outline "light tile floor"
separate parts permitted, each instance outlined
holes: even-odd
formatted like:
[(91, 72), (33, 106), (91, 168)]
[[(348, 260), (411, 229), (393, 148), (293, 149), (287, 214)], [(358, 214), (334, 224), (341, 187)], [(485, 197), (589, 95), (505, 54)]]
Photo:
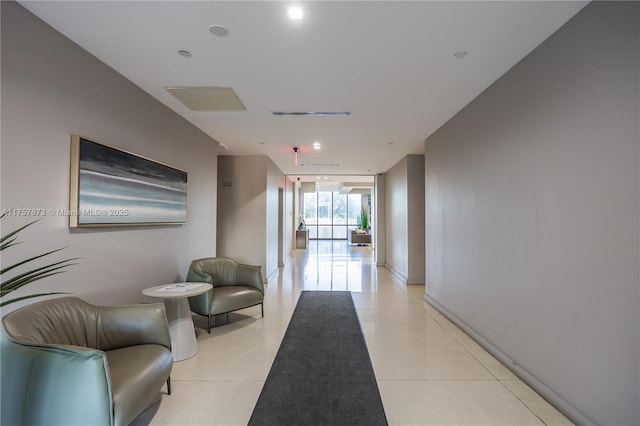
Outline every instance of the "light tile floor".
[(485, 425), (572, 424), (567, 419), (470, 338), (423, 300), (424, 286), (403, 286), (384, 268), (374, 267), (372, 250), (367, 247), (352, 247), (343, 242), (312, 242), (308, 251), (296, 251), (292, 260), (281, 269), (277, 279), (266, 287), (264, 318), (260, 318), (260, 307), (253, 307), (230, 315), (230, 323), (214, 327), (210, 335), (205, 332), (206, 319), (194, 316), (198, 336), (199, 352), (195, 357), (174, 364), (172, 375), (172, 396), (164, 395), (135, 421), (134, 425), (246, 425), (252, 412), (302, 290), (351, 290), (366, 339), (389, 424), (394, 425)]

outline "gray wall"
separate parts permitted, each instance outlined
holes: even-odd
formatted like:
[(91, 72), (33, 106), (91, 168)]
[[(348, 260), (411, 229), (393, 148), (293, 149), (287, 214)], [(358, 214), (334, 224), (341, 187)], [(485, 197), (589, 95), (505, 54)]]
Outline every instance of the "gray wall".
[(302, 195), (301, 188), (297, 188), (297, 182), (293, 182), (290, 186), (292, 187), (292, 198), (293, 218), (291, 226), (291, 245), (293, 249), (295, 246), (295, 231), (298, 228), (300, 220), (299, 216), (304, 213), (302, 206)]
[[(278, 258), (279, 240), (278, 229), (289, 229), (289, 227), (281, 228), (285, 223), (279, 224), (280, 219), (278, 213), (279, 207), (284, 211), (285, 205), (279, 205), (279, 189), (283, 190), (287, 189), (286, 179), (284, 174), (276, 165), (272, 160), (266, 157), (267, 166), (266, 213), (266, 225), (267, 230), (266, 237), (266, 261), (265, 261), (267, 277), (275, 274), (278, 270)], [(283, 253), (283, 258), (287, 258), (287, 253)], [(289, 235), (291, 239), (286, 241), (291, 241), (293, 235)], [(282, 203), (286, 200), (283, 196)], [(287, 246), (282, 247), (286, 250)]]
[(377, 174), (375, 177), (374, 195), (373, 199), (374, 203), (375, 217), (374, 225), (375, 229), (373, 234), (375, 251), (374, 254), (376, 265), (380, 267), (385, 266), (386, 262), (386, 198), (385, 200), (386, 187), (385, 183), (386, 179), (384, 174)]
[(261, 265), (264, 281), (278, 269), (278, 188), (284, 188), (285, 179), (284, 175), (267, 156), (219, 156), (218, 161), (218, 203), (217, 228), (218, 232), (217, 251), (219, 256), (230, 257), (239, 262), (248, 264)]
[(407, 284), (425, 284), (425, 182), (424, 155), (409, 155), (407, 158), (407, 180), (408, 184), (407, 189), (407, 210), (408, 224), (407, 255), (409, 266), (409, 273), (407, 279)]
[(279, 204), (278, 209), (279, 221), (280, 219), (278, 238), (278, 267), (283, 266), (290, 260), (293, 248), (293, 193), (294, 195), (293, 186), (294, 184), (290, 181), (285, 179), (285, 188), (278, 189)]
[[(196, 257), (215, 255), (215, 224), (217, 143), (124, 78), (14, 2), (1, 2), (1, 61), (2, 119), (1, 140), (1, 205), (3, 209), (18, 208), (69, 209), (70, 135), (76, 133), (188, 171), (188, 224), (176, 226), (123, 227), (69, 230), (67, 216), (46, 215), (20, 237), (24, 243), (2, 253), (3, 266), (30, 255), (60, 247), (67, 247), (58, 257), (81, 257), (79, 265), (69, 268), (68, 272), (25, 287), (16, 295), (50, 290), (65, 291), (89, 301), (106, 305), (149, 300), (140, 294), (143, 288), (185, 278), (189, 262)], [(7, 217), (1, 220), (3, 233), (37, 217)], [(23, 304), (12, 305), (2, 312), (8, 312)]]
[(385, 192), (386, 240), (386, 257), (385, 266), (394, 273), (406, 283), (408, 272), (407, 249), (408, 240), (407, 207), (407, 158), (405, 157), (385, 173)]
[(385, 266), (406, 284), (425, 284), (425, 245), (423, 236), (425, 228), (424, 189), (424, 155), (408, 155), (401, 160), (385, 173), (385, 201), (386, 261)]
[(294, 246), (294, 239), (296, 224), (297, 213), (295, 211), (295, 200), (296, 184), (285, 177), (284, 184), (284, 190), (283, 195), (284, 195), (283, 218), (284, 222), (283, 227), (283, 263), (286, 264), (291, 259)]
[(426, 140), (427, 270), (426, 298), (472, 333), (572, 417), (583, 423), (631, 425), (640, 423), (639, 206), (639, 41), (640, 5), (636, 3), (591, 3), (558, 31)]

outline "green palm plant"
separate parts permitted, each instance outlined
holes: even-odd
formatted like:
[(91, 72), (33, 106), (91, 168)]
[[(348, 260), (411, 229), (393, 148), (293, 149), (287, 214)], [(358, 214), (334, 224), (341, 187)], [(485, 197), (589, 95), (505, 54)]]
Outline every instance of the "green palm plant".
[[(64, 268), (76, 264), (71, 262), (79, 258), (71, 258), (52, 263), (19, 273), (7, 279), (3, 278), (5, 274), (29, 263), (45, 257), (64, 249), (64, 247), (31, 257), (1, 269), (0, 276), (3, 276), (0, 285), (0, 299), (26, 285), (38, 280), (64, 272)], [(16, 241), (18, 234), (25, 229), (38, 221), (36, 220), (25, 225), (5, 235), (0, 238), (0, 252), (21, 243)], [(66, 294), (59, 292), (48, 292), (28, 295), (0, 302), (0, 307), (25, 299), (56, 294)], [(0, 217), (1, 219), (7, 215), (4, 212)]]
[(368, 229), (369, 227), (368, 214), (367, 210), (365, 206), (361, 206), (361, 214), (357, 217), (358, 225), (360, 229)]

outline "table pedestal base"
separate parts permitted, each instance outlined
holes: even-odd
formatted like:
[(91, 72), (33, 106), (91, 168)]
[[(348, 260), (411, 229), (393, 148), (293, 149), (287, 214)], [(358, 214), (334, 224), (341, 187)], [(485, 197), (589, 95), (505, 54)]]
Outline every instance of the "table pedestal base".
[(181, 361), (193, 357), (197, 352), (197, 344), (193, 322), (189, 305), (187, 298), (169, 298), (164, 301), (167, 317), (172, 345), (172, 352), (174, 361)]

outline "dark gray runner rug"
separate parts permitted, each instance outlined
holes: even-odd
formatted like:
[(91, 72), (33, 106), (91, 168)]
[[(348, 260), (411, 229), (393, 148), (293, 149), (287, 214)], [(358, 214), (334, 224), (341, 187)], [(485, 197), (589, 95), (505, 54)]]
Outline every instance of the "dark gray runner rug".
[(248, 425), (388, 425), (371, 362), (350, 292), (327, 292), (303, 291), (299, 300)]

